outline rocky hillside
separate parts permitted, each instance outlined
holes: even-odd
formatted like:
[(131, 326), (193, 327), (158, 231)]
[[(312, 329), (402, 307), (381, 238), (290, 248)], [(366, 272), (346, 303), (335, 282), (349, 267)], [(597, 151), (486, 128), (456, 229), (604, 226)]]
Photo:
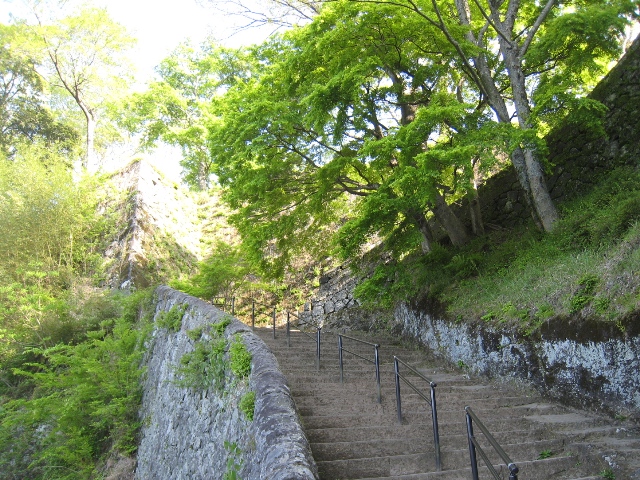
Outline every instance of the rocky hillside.
[(198, 261), (207, 255), (209, 246), (216, 240), (232, 241), (235, 232), (226, 224), (226, 212), (215, 192), (199, 193), (191, 192), (176, 181), (168, 178), (147, 161), (138, 159), (133, 161), (111, 176), (110, 182), (115, 193), (102, 208), (116, 217), (116, 235), (106, 251), (107, 272), (106, 285), (111, 288), (129, 289), (133, 287), (141, 288), (188, 275), (194, 272)]

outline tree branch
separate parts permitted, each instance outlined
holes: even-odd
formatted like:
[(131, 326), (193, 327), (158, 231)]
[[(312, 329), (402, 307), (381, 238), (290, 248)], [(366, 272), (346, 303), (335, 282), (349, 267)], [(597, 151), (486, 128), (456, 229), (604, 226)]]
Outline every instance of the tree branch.
[(548, 0), (547, 3), (536, 20), (534, 24), (529, 32), (525, 41), (521, 47), (519, 54), (522, 58), (526, 53), (532, 42), (535, 35), (555, 4), (557, 0)]

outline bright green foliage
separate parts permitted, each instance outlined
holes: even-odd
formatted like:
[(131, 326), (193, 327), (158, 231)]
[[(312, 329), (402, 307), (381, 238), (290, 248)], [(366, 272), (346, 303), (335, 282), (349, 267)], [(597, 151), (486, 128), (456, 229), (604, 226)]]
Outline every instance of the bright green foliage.
[(182, 320), (186, 310), (188, 308), (188, 304), (175, 304), (167, 311), (161, 311), (158, 315), (156, 321), (157, 325), (161, 328), (164, 328), (174, 332), (180, 330), (182, 324)]
[(219, 241), (214, 244), (210, 255), (199, 264), (199, 272), (187, 281), (171, 281), (171, 286), (184, 292), (197, 297), (209, 300), (215, 297), (231, 298), (247, 284), (246, 277), (249, 272), (249, 268), (239, 247)]
[(207, 127), (213, 120), (211, 100), (224, 84), (234, 84), (246, 72), (243, 66), (244, 60), (231, 51), (217, 46), (211, 41), (206, 41), (198, 49), (187, 43), (178, 46), (174, 52), (157, 67), (161, 80), (150, 85), (148, 91), (133, 95), (127, 99), (121, 113), (121, 122), (129, 131), (142, 133), (141, 147), (152, 148), (160, 142), (180, 147), (183, 157), (181, 161), (184, 180), (194, 188), (206, 190), (211, 180), (211, 160), (207, 135)]
[(251, 362), (252, 358), (251, 354), (247, 349), (242, 339), (239, 335), (236, 335), (230, 346), (229, 351), (230, 368), (234, 375), (240, 378), (245, 378), (251, 373)]
[[(92, 477), (97, 461), (114, 450), (127, 455), (134, 453), (137, 446), (137, 433), (140, 426), (138, 415), (141, 398), (141, 363), (144, 338), (150, 329), (132, 324), (127, 314), (114, 321), (103, 321), (101, 329), (90, 332), (88, 339), (76, 345), (61, 344), (48, 348), (36, 348), (28, 352), (34, 362), (22, 364), (15, 374), (25, 377), (34, 387), (31, 397), (5, 402), (0, 413), (0, 465), (3, 472), (15, 472), (17, 478), (44, 479), (82, 479)], [(138, 295), (125, 301), (139, 311), (147, 302), (148, 295)]]
[(618, 57), (621, 49), (621, 38), (630, 18), (639, 13), (637, 3), (632, 1), (593, 0), (582, 2), (558, 2), (562, 5), (555, 9), (540, 30), (537, 41), (533, 43), (526, 56), (527, 74), (539, 78), (539, 83), (532, 96), (534, 119), (545, 131), (565, 118), (569, 118), (572, 123), (600, 128), (598, 121), (604, 112), (603, 106), (585, 96), (607, 71), (608, 63)]
[(248, 391), (240, 400), (238, 406), (240, 410), (245, 416), (249, 421), (253, 421), (254, 418), (255, 402), (256, 395), (254, 391)]
[(47, 105), (46, 82), (37, 72), (35, 67), (39, 61), (37, 53), (23, 47), (24, 43), (32, 42), (32, 32), (23, 26), (0, 26), (0, 151), (10, 156), (16, 155), (19, 143), (43, 142), (45, 147), (70, 155), (77, 143), (79, 136), (72, 126), (58, 119)]
[[(325, 2), (312, 22), (254, 49), (251, 73), (232, 83), (214, 102), (217, 118), (209, 124), (214, 171), (225, 188), (225, 200), (238, 212), (230, 218), (242, 236), (248, 261), (277, 277), (294, 256), (306, 251), (318, 257), (331, 253), (336, 242), (344, 259), (356, 257), (373, 242), (382, 241), (395, 258), (435, 248), (427, 222), (434, 215), (456, 247), (468, 242), (468, 237), (446, 205), (452, 201), (474, 199), (477, 178), (501, 165), (497, 158), (512, 155), (525, 193), (535, 203), (541, 226), (550, 231), (556, 220), (555, 209), (543, 185), (533, 185), (524, 160), (539, 167), (545, 148), (540, 136), (572, 110), (581, 114), (580, 123), (598, 130), (603, 108), (597, 102), (583, 99), (584, 92), (567, 85), (589, 85), (604, 72), (608, 62), (619, 54), (621, 33), (636, 8), (632, 2), (561, 2), (549, 12), (533, 2), (521, 2), (512, 25), (504, 17), (506, 4), (468, 2), (470, 17), (468, 26), (455, 11), (466, 2), (353, 1)], [(509, 34), (520, 53), (506, 62), (501, 43)], [(475, 260), (468, 258), (460, 275), (470, 275)], [(492, 7), (500, 22), (486, 23)], [(515, 110), (519, 119), (517, 126), (509, 112)]]
[(476, 131), (483, 123), (483, 114), (444, 90), (455, 78), (443, 52), (425, 61), (423, 49), (442, 51), (430, 31), (406, 16), (396, 15), (391, 7), (371, 7), (365, 12), (345, 1), (325, 9), (315, 22), (255, 51), (261, 67), (254, 75), (255, 79), (233, 86), (220, 102), (220, 120), (211, 126), (212, 149), (218, 177), (227, 190), (226, 200), (239, 212), (231, 218), (240, 231), (251, 259), (277, 275), (295, 252), (306, 250), (316, 254), (329, 250), (332, 223), (352, 218), (341, 230), (340, 244), (346, 256), (356, 253), (376, 234), (406, 251), (420, 245), (420, 222), (443, 196), (463, 196), (471, 189), (472, 163), (483, 158), (493, 161), (495, 141), (487, 142), (478, 135), (453, 137), (456, 131)]
[(96, 213), (98, 200), (95, 180), (87, 176), (76, 183), (65, 163), (54, 154), (35, 146), (29, 149), (21, 148), (12, 161), (0, 159), (0, 237), (0, 361), (21, 349), (21, 345), (52, 345), (60, 341), (68, 341), (76, 334), (66, 301), (79, 274), (89, 276), (99, 271), (102, 259), (99, 252), (111, 228), (109, 217), (99, 218)]
[(179, 365), (176, 369), (176, 375), (178, 379), (176, 383), (180, 387), (198, 390), (205, 390), (212, 387), (221, 393), (224, 389), (225, 381), (225, 371), (227, 364), (225, 357), (225, 352), (227, 345), (225, 337), (208, 340), (201, 340), (196, 343), (193, 351), (183, 355)]

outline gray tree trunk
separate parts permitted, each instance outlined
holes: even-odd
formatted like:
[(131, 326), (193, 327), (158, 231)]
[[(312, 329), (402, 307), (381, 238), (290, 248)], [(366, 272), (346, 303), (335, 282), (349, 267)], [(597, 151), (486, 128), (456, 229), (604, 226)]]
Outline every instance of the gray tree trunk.
[(451, 209), (443, 195), (436, 191), (435, 205), (433, 211), (436, 218), (445, 230), (453, 245), (456, 246), (461, 246), (467, 243), (469, 239), (464, 226), (460, 220), (456, 216)]

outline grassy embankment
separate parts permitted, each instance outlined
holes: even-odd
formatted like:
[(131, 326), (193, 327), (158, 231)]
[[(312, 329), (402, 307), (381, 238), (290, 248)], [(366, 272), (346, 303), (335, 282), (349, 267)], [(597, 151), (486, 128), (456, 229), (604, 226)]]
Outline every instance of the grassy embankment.
[(389, 305), (401, 298), (416, 298), (426, 302), (448, 318), (459, 321), (482, 321), (495, 325), (508, 325), (530, 335), (554, 319), (573, 317), (610, 323), (623, 333), (640, 307), (640, 172), (631, 168), (621, 168), (609, 174), (589, 193), (560, 205), (561, 220), (552, 234), (541, 234), (531, 223), (509, 230), (493, 231), (458, 249), (440, 247), (430, 254), (421, 258), (409, 256), (401, 262), (381, 267), (373, 281), (360, 285), (356, 292), (363, 298)]

